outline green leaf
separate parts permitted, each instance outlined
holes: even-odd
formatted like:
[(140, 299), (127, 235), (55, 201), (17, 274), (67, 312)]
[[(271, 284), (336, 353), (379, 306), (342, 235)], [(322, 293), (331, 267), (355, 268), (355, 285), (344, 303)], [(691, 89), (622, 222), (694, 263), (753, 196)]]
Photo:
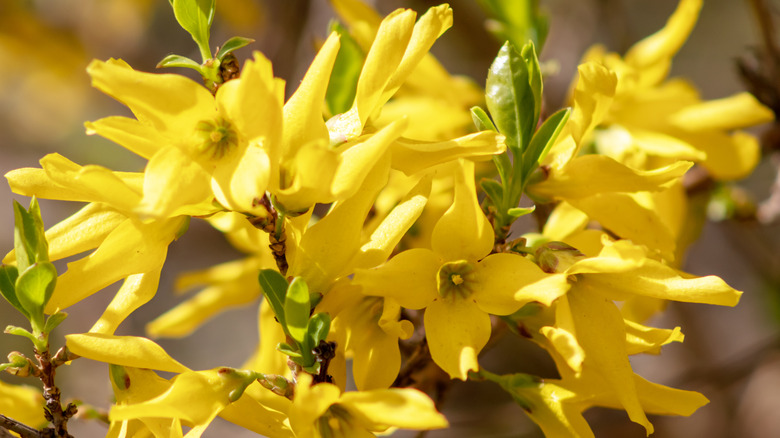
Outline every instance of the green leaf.
[(548, 17), (540, 11), (539, 0), (479, 0), (479, 3), (491, 19), (486, 25), (489, 31), (494, 34), (499, 41), (508, 40), (518, 46), (531, 39), (539, 47), (543, 47), (549, 28)]
[(534, 131), (536, 122), (534, 118), (535, 101), (534, 94), (530, 84), (528, 66), (525, 60), (508, 41), (502, 46), (489, 71), (486, 84), (486, 103), (494, 122), (500, 133), (506, 136), (507, 145), (516, 160), (515, 166), (522, 165), (516, 161), (521, 159), (523, 151), (529, 142)]
[(534, 97), (534, 103), (533, 128), (532, 133), (538, 124), (541, 112), (543, 85), (542, 75), (534, 45), (532, 41), (530, 41), (524, 45), (521, 51), (521, 55), (525, 61), (528, 68), (529, 78), (529, 85)]
[(277, 345), (277, 350), (293, 358), (302, 358), (301, 351), (294, 347), (284, 342)]
[(287, 328), (290, 336), (300, 344), (303, 343), (307, 333), (308, 323), (311, 311), (308, 287), (304, 280), (297, 276), (290, 284), (287, 290), (284, 305), (284, 312)]
[(331, 21), (329, 25), (329, 32), (337, 32), (340, 37), (340, 46), (331, 75), (326, 93), (326, 103), (331, 115), (341, 114), (349, 110), (353, 103), (356, 93), (358, 79), (362, 70), (365, 58), (365, 54), (358, 44), (349, 34), (348, 30), (335, 21)]
[(285, 319), (284, 308), (284, 304), (286, 293), (288, 286), (287, 280), (277, 271), (270, 269), (265, 269), (260, 271), (259, 276), (259, 282), (265, 298), (268, 302), (277, 319), (286, 333), (288, 334)]
[(30, 205), (29, 211), (24, 209), (22, 205), (14, 200), (14, 214), (15, 218), (14, 239), (15, 251), (18, 271), (22, 273), (31, 265), (39, 261), (48, 262), (48, 245), (45, 238), (44, 228), (39, 206), (36, 198), (32, 198)]
[(15, 284), (18, 277), (18, 271), (15, 266), (3, 265), (0, 268), (0, 292), (7, 301), (15, 308), (27, 318), (29, 319), (29, 315), (19, 301), (16, 295)]
[(480, 186), (492, 202), (495, 207), (501, 207), (503, 202), (503, 186), (498, 182), (494, 180), (490, 179), (482, 179), (480, 182)]
[(68, 314), (64, 312), (58, 312), (49, 316), (46, 320), (45, 325), (43, 331), (45, 333), (50, 333), (61, 323), (67, 318)]
[[(472, 119), (478, 131), (491, 130), (497, 132), (499, 131), (495, 126), (486, 112), (481, 107), (475, 106), (471, 108)], [(507, 153), (493, 156), (493, 160), (502, 181), (507, 181), (508, 172), (512, 168), (512, 164)]]
[(220, 48), (215, 57), (220, 61), (227, 55), (231, 53), (236, 50), (246, 46), (254, 42), (255, 40), (250, 38), (238, 37), (232, 37), (223, 44)]
[(156, 68), (162, 68), (177, 67), (190, 68), (195, 70), (201, 73), (202, 67), (200, 64), (193, 60), (189, 58), (182, 56), (173, 54), (167, 56), (156, 65)]
[(34, 330), (42, 330), (44, 325), (43, 316), (43, 310), (55, 288), (57, 277), (57, 271), (53, 264), (49, 262), (40, 262), (30, 267), (17, 278), (15, 286), (17, 297), (20, 303), (27, 311)]
[(511, 208), (507, 210), (507, 214), (514, 219), (516, 219), (522, 216), (526, 215), (535, 211), (535, 206), (531, 206), (533, 207), (525, 208), (519, 207)]
[(32, 341), (36, 345), (40, 342), (33, 334), (26, 330), (20, 327), (8, 325), (5, 329), (4, 333), (13, 335), (26, 337)]
[(498, 132), (498, 130), (490, 119), (489, 115), (480, 107), (475, 106), (470, 109), (472, 119), (478, 131), (492, 130)]
[(331, 321), (330, 315), (326, 313), (318, 313), (311, 317), (308, 324), (307, 337), (310, 341), (309, 345), (313, 348), (319, 345), (320, 341), (324, 341), (326, 339), (330, 329)]
[(180, 25), (190, 34), (199, 47), (204, 62), (211, 58), (211, 52), (209, 47), (210, 27), (214, 18), (215, 6), (215, 0), (173, 0), (172, 4), (175, 16)]
[(523, 171), (523, 179), (525, 180), (536, 167), (544, 159), (568, 120), (571, 113), (571, 108), (565, 108), (558, 111), (549, 117), (546, 120), (535, 134), (524, 155), (523, 162), (524, 166)]

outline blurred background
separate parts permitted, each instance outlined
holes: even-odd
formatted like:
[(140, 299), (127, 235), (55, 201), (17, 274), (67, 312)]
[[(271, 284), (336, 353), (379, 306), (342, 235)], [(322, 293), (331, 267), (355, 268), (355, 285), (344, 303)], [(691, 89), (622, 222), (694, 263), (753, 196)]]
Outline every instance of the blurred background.
[[(138, 70), (154, 71), (156, 63), (170, 53), (198, 58), (197, 47), (177, 23), (167, 0), (1, 0), (0, 5), (0, 175), (21, 167), (38, 167), (40, 157), (57, 152), (82, 165), (97, 164), (124, 171), (142, 171), (145, 160), (100, 137), (85, 135), (83, 122), (111, 115), (131, 115), (125, 107), (91, 87), (85, 68), (91, 59), (123, 58)], [(740, 219), (732, 218), (707, 223), (699, 241), (689, 252), (685, 269), (696, 275), (717, 274), (745, 294), (736, 309), (673, 303), (654, 325), (664, 327), (682, 326), (686, 342), (667, 346), (661, 356), (631, 357), (636, 372), (649, 380), (704, 393), (712, 402), (689, 418), (652, 417), (657, 437), (780, 437), (780, 338), (778, 334), (780, 303), (780, 228), (775, 221), (759, 222), (749, 215)], [(551, 29), (541, 59), (555, 61), (559, 70), (544, 83), (548, 109), (560, 107), (584, 50), (596, 41), (621, 54), (636, 41), (660, 29), (677, 4), (677, 0), (541, 0), (541, 5), (550, 13)], [(219, 0), (211, 40), (213, 46), (237, 34), (257, 41), (236, 53), (240, 61), (258, 49), (273, 61), (275, 75), (288, 81), (288, 95), (305, 71), (334, 14), (327, 0)], [(744, 90), (735, 62), (762, 45), (759, 18), (778, 19), (779, 2), (768, 2), (768, 14), (753, 14), (755, 1), (707, 0), (691, 37), (675, 59), (671, 76), (685, 76), (697, 85), (704, 99), (720, 98)], [(535, 437), (541, 434), (509, 396), (490, 384), (456, 383), (442, 408), (453, 426), (450, 430), (428, 434), (432, 437)], [(257, 343), (256, 305), (224, 312), (188, 338), (158, 341), (173, 357), (193, 369), (241, 365)], [(195, 219), (185, 237), (171, 245), (157, 296), (123, 324), (117, 334), (143, 335), (144, 325), (185, 298), (172, 293), (173, 280), (180, 273), (240, 257), (215, 230)], [(474, 0), (451, 0), (455, 23), (431, 50), (451, 73), (469, 76), (481, 86), (500, 43), (485, 31), (485, 13)], [(58, 370), (58, 382), (66, 399), (78, 399), (97, 407), (107, 407), (112, 397), (105, 365), (81, 360)], [(544, 376), (555, 375), (552, 363), (537, 347), (507, 337), (483, 358), (489, 370), (500, 373), (529, 372)], [(68, 309), (70, 315), (58, 333), (87, 332), (119, 286), (114, 285)], [(644, 437), (644, 429), (628, 421), (624, 412), (593, 408), (586, 415), (597, 437)], [(768, 153), (753, 176), (740, 183), (747, 198), (759, 203), (771, 196), (778, 159)], [(13, 217), (11, 198), (28, 205), (29, 200), (12, 194), (5, 184), (0, 184), (0, 253), (13, 247)], [(49, 227), (78, 209), (80, 204), (44, 200), (42, 207), (45, 224)], [(422, 12), (436, 2), (426, 1), (385, 0), (370, 2), (383, 14), (404, 6)], [(106, 427), (95, 422), (73, 420), (69, 431), (76, 437), (103, 436)], [(255, 435), (218, 419), (204, 436), (250, 436)], [(0, 352), (28, 351), (29, 343), (9, 335), (0, 335)], [(5, 301), (0, 300), (0, 326), (26, 324)], [(15, 383), (34, 383), (5, 374), (0, 379)], [(62, 338), (54, 334), (52, 350), (62, 345)], [(768, 125), (753, 132), (760, 136), (770, 131)], [(193, 77), (189, 71), (174, 71)], [(66, 263), (57, 263), (61, 273)]]

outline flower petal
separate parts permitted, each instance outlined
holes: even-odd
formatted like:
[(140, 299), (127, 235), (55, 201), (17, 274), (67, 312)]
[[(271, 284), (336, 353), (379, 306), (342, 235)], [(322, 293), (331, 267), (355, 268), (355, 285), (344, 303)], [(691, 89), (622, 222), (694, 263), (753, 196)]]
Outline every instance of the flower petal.
[(118, 327), (130, 314), (153, 298), (158, 288), (162, 266), (160, 269), (145, 273), (131, 275), (126, 278), (119, 290), (99, 319), (88, 332), (92, 333), (99, 333), (112, 335)]
[(445, 417), (437, 411), (433, 401), (424, 393), (418, 390), (409, 388), (393, 388), (387, 389), (344, 393), (338, 404), (356, 417), (371, 430), (380, 431), (390, 426), (406, 429), (425, 430), (436, 429), (448, 427), (448, 423)]
[(392, 155), (392, 167), (410, 175), (442, 163), (460, 158), (479, 160), (486, 160), (494, 155), (503, 153), (506, 148), (503, 135), (488, 130), (441, 142), (431, 142), (407, 139), (400, 139), (394, 143), (391, 149)]
[(296, 91), (284, 105), (284, 126), (282, 143), (285, 157), (292, 157), (296, 155), (301, 146), (317, 140), (328, 141), (329, 133), (322, 116), (322, 102), (324, 101), (330, 77), (340, 46), (338, 33), (333, 32), (325, 42), (315, 57)]
[(169, 138), (179, 138), (193, 132), (197, 122), (214, 113), (214, 98), (206, 88), (187, 78), (178, 74), (154, 74), (135, 71), (124, 62), (111, 59), (107, 62), (95, 60), (88, 66), (87, 71), (92, 78), (92, 85), (128, 106), (140, 121), (151, 125)]
[(434, 227), (431, 244), (433, 250), (446, 260), (459, 260), (476, 261), (490, 253), (494, 243), (494, 237), (493, 230), (478, 203), (474, 179), (474, 162), (461, 159), (454, 172), (455, 192), (453, 203)]
[(528, 188), (533, 194), (553, 199), (564, 199), (570, 201), (574, 199), (582, 199), (596, 194), (621, 192), (654, 191), (662, 190), (683, 176), (693, 163), (685, 161), (680, 161), (665, 167), (647, 171), (631, 169), (609, 157), (601, 155), (584, 155), (574, 159), (560, 170), (552, 169), (548, 179)]
[(579, 284), (567, 294), (570, 305), (578, 343), (586, 353), (586, 364), (596, 369), (610, 387), (631, 420), (645, 427), (649, 435), (653, 432), (653, 426), (648, 420), (639, 401), (631, 367), (626, 350), (624, 321), (619, 311), (612, 302), (595, 293), (593, 288), (584, 289)]
[(131, 118), (116, 116), (104, 118), (93, 122), (86, 122), (87, 135), (97, 134), (114, 142), (146, 159), (150, 159), (167, 141), (163, 135), (153, 127)]
[(490, 337), (491, 329), (490, 317), (477, 306), (473, 301), (464, 299), (446, 300), (440, 298), (435, 300), (427, 306), (424, 317), (424, 321), (428, 343), (433, 361), (452, 377), (466, 381), (469, 371), (479, 369), (477, 356), (486, 344)]
[(83, 334), (73, 334), (65, 336), (68, 349), (77, 355), (94, 360), (111, 364), (137, 368), (145, 368), (180, 373), (188, 371), (189, 369), (171, 357), (157, 344), (146, 338), (131, 336), (119, 336), (97, 333), (87, 333)]
[(370, 269), (356, 269), (353, 284), (362, 287), (362, 292), (367, 295), (391, 297), (398, 301), (403, 307), (411, 309), (422, 309), (437, 297), (437, 274), (442, 262), (436, 254), (427, 249), (418, 248), (405, 251), (400, 253), (378, 268)]
[(548, 306), (559, 296), (566, 292), (566, 289), (548, 289), (544, 291), (536, 289), (532, 292), (544, 292), (537, 295), (527, 294), (533, 289), (524, 287), (548, 276), (534, 263), (520, 255), (505, 253), (498, 253), (488, 256), (477, 264), (476, 281), (478, 285), (473, 297), (480, 309), (488, 313), (498, 315), (507, 315), (513, 313), (529, 302), (538, 301)]

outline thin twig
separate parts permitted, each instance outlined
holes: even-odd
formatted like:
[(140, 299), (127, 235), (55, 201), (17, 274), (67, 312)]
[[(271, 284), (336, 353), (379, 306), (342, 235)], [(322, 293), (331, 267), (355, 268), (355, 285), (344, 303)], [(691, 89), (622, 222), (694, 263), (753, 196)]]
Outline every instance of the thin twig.
[(4, 438), (7, 436), (13, 437), (9, 431), (17, 432), (22, 438), (41, 438), (41, 432), (16, 420), (0, 414), (0, 437)]

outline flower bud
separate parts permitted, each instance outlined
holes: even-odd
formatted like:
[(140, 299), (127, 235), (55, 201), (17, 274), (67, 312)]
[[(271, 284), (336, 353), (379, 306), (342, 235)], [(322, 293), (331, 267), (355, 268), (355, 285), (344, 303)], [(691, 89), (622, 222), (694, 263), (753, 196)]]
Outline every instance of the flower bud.
[(549, 273), (561, 273), (565, 271), (572, 265), (578, 261), (586, 257), (584, 254), (575, 248), (565, 243), (557, 241), (541, 244), (536, 251), (536, 256), (538, 264), (543, 271)]

